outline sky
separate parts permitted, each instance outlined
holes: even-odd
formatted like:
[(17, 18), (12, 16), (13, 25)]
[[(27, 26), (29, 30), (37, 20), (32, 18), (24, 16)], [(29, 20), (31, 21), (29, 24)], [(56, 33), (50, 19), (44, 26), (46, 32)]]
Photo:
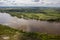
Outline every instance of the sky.
[(60, 7), (60, 0), (0, 0), (0, 6), (49, 6), (56, 7)]

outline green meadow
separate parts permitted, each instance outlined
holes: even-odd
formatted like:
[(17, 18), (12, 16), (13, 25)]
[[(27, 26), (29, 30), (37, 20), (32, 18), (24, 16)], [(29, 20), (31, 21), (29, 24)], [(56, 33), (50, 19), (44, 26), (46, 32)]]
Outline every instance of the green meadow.
[(46, 8), (42, 7), (40, 8), (33, 8), (35, 9), (31, 8), (22, 8), (10, 9), (5, 9), (7, 8), (3, 9), (0, 9), (0, 12), (6, 12), (12, 15), (12, 16), (16, 16), (20, 18), (28, 19), (32, 19), (44, 21), (58, 21), (59, 23), (60, 19), (60, 8), (52, 8), (54, 7), (50, 8)]

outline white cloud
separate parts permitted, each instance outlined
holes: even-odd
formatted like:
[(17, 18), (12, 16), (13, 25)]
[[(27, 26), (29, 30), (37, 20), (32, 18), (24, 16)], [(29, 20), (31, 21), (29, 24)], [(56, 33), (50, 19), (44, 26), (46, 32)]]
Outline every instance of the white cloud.
[(0, 6), (59, 6), (60, 4), (60, 0), (40, 0), (39, 2), (35, 2), (32, 0), (0, 0)]

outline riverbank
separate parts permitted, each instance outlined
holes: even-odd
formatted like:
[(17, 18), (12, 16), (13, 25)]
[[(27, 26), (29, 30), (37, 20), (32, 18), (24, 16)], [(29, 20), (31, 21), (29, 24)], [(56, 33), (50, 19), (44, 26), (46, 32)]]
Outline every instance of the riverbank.
[(52, 21), (59, 22), (60, 22), (60, 14), (56, 13), (52, 13), (48, 14), (50, 13), (45, 14), (41, 13), (28, 13), (22, 12), (24, 13), (16, 12), (10, 12), (9, 14), (13, 16), (17, 16), (19, 18), (29, 19), (33, 19), (43, 21), (50, 21), (54, 22)]
[(28, 19), (32, 19), (44, 21), (50, 21), (54, 22), (52, 21), (59, 22), (60, 22), (60, 8), (55, 8), (51, 7), (53, 8), (46, 7), (48, 8), (43, 7), (40, 7), (36, 8), (20, 8), (16, 9), (18, 8), (14, 9), (14, 8), (11, 9), (7, 8), (9, 9), (5, 8), (0, 9), (0, 12), (8, 13), (12, 15), (12, 16), (16, 16), (20, 18)]
[(0, 40), (60, 40), (60, 35), (52, 34), (43, 33), (37, 32), (23, 32), (23, 31), (11, 28), (9, 26), (3, 25), (0, 24)]

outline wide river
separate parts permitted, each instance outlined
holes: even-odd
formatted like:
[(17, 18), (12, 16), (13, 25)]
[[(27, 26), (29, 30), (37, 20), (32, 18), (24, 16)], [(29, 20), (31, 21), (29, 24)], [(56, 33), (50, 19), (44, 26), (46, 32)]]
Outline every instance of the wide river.
[(9, 14), (7, 13), (0, 13), (0, 24), (7, 25), (13, 28), (15, 28), (21, 30), (32, 32), (38, 32), (47, 33), (60, 34), (60, 22), (49, 22), (45, 21), (33, 20), (30, 19), (28, 20), (21, 18), (15, 17), (17, 16), (13, 17)]

